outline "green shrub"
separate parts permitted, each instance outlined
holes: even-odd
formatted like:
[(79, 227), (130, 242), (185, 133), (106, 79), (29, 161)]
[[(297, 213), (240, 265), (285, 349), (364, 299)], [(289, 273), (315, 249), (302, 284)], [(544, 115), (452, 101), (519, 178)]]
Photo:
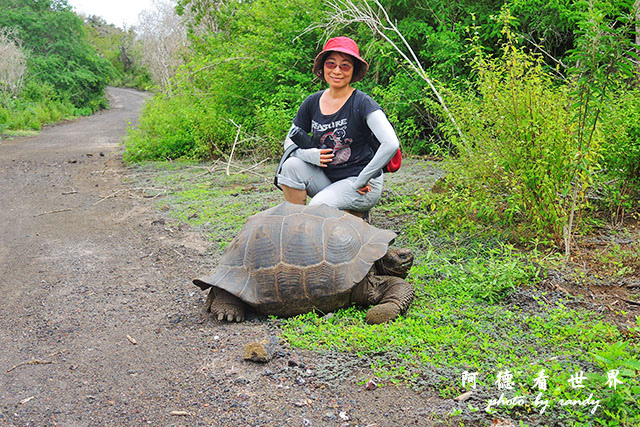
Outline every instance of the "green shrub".
[[(525, 53), (508, 44), (501, 59), (478, 59), (474, 66), (478, 74), (478, 98), (469, 93), (451, 97), (451, 107), (465, 135), (465, 141), (452, 137), (458, 156), (449, 160), (448, 185), (458, 197), (448, 201), (466, 208), (466, 215), (490, 224), (496, 222), (520, 229), (526, 235), (551, 239), (560, 245), (572, 206), (570, 198), (574, 182), (579, 181), (583, 196), (597, 168), (599, 133), (590, 148), (582, 147), (577, 137), (569, 108), (572, 101), (565, 88), (555, 86), (537, 57)], [(587, 207), (586, 200), (582, 196), (577, 202), (576, 209), (580, 211)]]
[(603, 190), (602, 205), (611, 213), (614, 220), (622, 220), (626, 212), (636, 209), (640, 198), (640, 102), (640, 90), (637, 89), (618, 94), (614, 98), (615, 100), (606, 112), (604, 121), (603, 164), (603, 173), (601, 179)]
[(171, 98), (154, 98), (145, 105), (137, 128), (129, 128), (124, 159), (129, 162), (142, 161), (141, 160), (192, 157), (196, 145), (193, 131), (197, 115), (192, 103), (184, 97), (175, 97)]
[(306, 95), (317, 89), (310, 72), (317, 36), (311, 33), (296, 39), (315, 16), (310, 11), (319, 10), (319, 2), (264, 1), (259, 0), (251, 3), (230, 3), (220, 10), (206, 10), (201, 13), (209, 15), (206, 19), (226, 25), (226, 32), (202, 34), (199, 30), (191, 33), (191, 57), (174, 78), (165, 94), (158, 95), (143, 112), (138, 132), (129, 133), (126, 158), (130, 161), (157, 158), (197, 157), (228, 157), (238, 135), (234, 156), (252, 155), (258, 157), (275, 157), (282, 151), (282, 141), (300, 103)]

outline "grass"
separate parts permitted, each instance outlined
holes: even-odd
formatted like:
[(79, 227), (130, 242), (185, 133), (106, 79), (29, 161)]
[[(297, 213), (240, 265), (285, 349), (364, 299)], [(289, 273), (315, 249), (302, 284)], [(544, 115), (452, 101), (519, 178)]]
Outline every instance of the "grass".
[[(440, 175), (429, 162), (404, 162), (401, 174), (389, 175), (383, 202), (374, 211), (374, 224), (400, 232), (395, 245), (411, 246), (417, 258), (409, 277), (416, 290), (416, 298), (406, 315), (389, 324), (371, 326), (364, 322), (365, 310), (351, 306), (326, 317), (323, 313), (309, 313), (280, 321), (282, 335), (292, 346), (322, 352), (342, 352), (366, 359), (381, 383), (400, 383), (437, 392), (444, 398), (454, 398), (469, 389), (469, 384), (462, 385), (463, 372), (478, 373), (473, 397), (458, 406), (447, 421), (461, 424), (468, 420), (490, 420), (497, 415), (506, 416), (525, 425), (638, 425), (640, 417), (637, 401), (640, 396), (638, 350), (640, 330), (637, 325), (625, 332), (564, 294), (546, 290), (540, 285), (544, 270), (538, 263), (544, 254), (516, 250), (497, 232), (466, 234), (441, 231), (421, 206), (406, 201), (420, 198)], [(273, 164), (247, 173), (226, 176), (223, 164), (211, 170), (193, 163), (174, 162), (139, 165), (136, 185), (146, 185), (166, 192), (167, 196), (158, 200), (158, 207), (179, 223), (187, 223), (207, 234), (221, 252), (249, 216), (282, 201), (281, 193), (271, 184)], [(612, 244), (611, 251), (597, 254), (601, 261), (619, 267), (628, 265), (628, 255)], [(499, 373), (507, 370), (513, 377), (513, 389), (500, 390), (496, 382)], [(616, 371), (621, 382), (614, 391), (607, 383), (609, 374)], [(533, 382), (542, 373), (546, 378), (547, 389), (541, 392)], [(506, 400), (520, 395), (523, 400), (498, 402), (501, 392)]]
[(248, 217), (262, 210), (275, 205), (281, 201), (281, 193), (259, 176), (251, 173), (234, 173), (226, 176), (224, 164), (217, 167), (203, 167), (194, 162), (182, 161), (170, 162), (148, 163), (136, 166), (137, 174), (136, 185), (151, 187), (157, 194), (166, 193), (166, 197), (158, 199), (157, 205), (159, 209), (164, 211), (178, 223), (186, 223), (203, 232), (216, 244), (220, 253), (238, 232)]
[(34, 136), (40, 133), (40, 131), (36, 130), (5, 130), (1, 132), (0, 133), (0, 139), (6, 138), (8, 139), (17, 137)]

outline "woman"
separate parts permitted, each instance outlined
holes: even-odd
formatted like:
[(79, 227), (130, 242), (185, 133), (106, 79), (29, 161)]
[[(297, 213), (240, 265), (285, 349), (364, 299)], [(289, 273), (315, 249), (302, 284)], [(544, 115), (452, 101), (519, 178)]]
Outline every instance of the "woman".
[(368, 95), (352, 87), (351, 83), (361, 80), (368, 70), (368, 64), (360, 56), (357, 44), (349, 37), (337, 37), (329, 40), (315, 59), (313, 68), (314, 74), (327, 83), (329, 87), (308, 97), (300, 107), (285, 142), (286, 160), (280, 166), (276, 176), (277, 183), (282, 187), (285, 199), (291, 203), (306, 204), (307, 195), (311, 197), (310, 205), (325, 204), (361, 216), (376, 204), (381, 195), (384, 180), (382, 169), (398, 150), (399, 142), (394, 130), (380, 106)]

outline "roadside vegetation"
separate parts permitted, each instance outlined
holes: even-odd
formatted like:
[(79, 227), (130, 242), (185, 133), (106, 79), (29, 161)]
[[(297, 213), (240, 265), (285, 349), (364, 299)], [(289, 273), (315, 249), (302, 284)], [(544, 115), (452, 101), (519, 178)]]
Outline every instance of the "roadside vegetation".
[[(466, 229), (447, 229), (434, 220), (434, 212), (416, 202), (429, 197), (431, 187), (445, 176), (441, 161), (408, 160), (398, 173), (388, 175), (385, 194), (380, 205), (372, 211), (372, 224), (399, 232), (395, 246), (411, 247), (417, 257), (409, 278), (418, 293), (407, 315), (390, 324), (373, 326), (364, 323), (365, 310), (355, 307), (332, 313), (311, 313), (277, 321), (283, 337), (293, 346), (330, 354), (338, 352), (368, 361), (380, 385), (403, 384), (420, 390), (435, 391), (443, 398), (456, 398), (472, 388), (462, 383), (463, 372), (477, 373), (475, 393), (442, 421), (461, 423), (491, 420), (502, 415), (531, 426), (558, 425), (636, 425), (640, 415), (636, 404), (639, 388), (638, 324), (632, 307), (611, 306), (615, 299), (591, 298), (588, 277), (596, 271), (605, 282), (632, 280), (637, 273), (638, 232), (620, 230), (605, 237), (619, 243), (617, 250), (602, 244), (592, 251), (596, 259), (587, 267), (566, 261), (562, 251), (541, 247), (527, 249), (511, 241), (504, 228)], [(209, 236), (214, 254), (220, 255), (250, 215), (282, 202), (282, 195), (272, 184), (273, 163), (232, 162), (227, 176), (227, 162), (168, 161), (133, 164), (136, 188), (144, 188), (148, 197), (157, 197), (157, 207), (173, 219), (173, 226), (187, 225)], [(543, 369), (548, 390), (541, 392), (550, 405), (541, 413), (543, 405), (534, 406), (539, 390), (533, 382)], [(498, 399), (502, 392), (508, 398), (522, 395), (527, 403), (511, 406), (495, 405), (487, 412), (491, 399)], [(498, 373), (507, 370), (513, 375), (513, 390), (499, 390), (496, 384)], [(586, 400), (589, 396), (600, 405), (592, 415), (594, 404), (561, 406), (561, 401)], [(608, 371), (619, 370), (617, 390), (607, 387)], [(573, 388), (570, 379), (582, 371), (584, 388)], [(569, 283), (584, 285), (581, 296), (567, 291)]]
[(0, 49), (10, 52), (11, 61), (2, 60), (0, 75), (0, 133), (18, 130), (39, 130), (43, 124), (53, 123), (79, 115), (89, 115), (107, 105), (104, 93), (107, 83), (114, 72), (112, 65), (98, 54), (86, 39), (82, 20), (72, 12), (65, 1), (2, 0), (2, 13), (0, 17)]
[(124, 30), (108, 24), (100, 17), (80, 17), (73, 12), (66, 0), (1, 0), (0, 5), (0, 88), (0, 135), (16, 135), (39, 131), (43, 125), (56, 123), (73, 117), (89, 115), (108, 106), (105, 92), (107, 85), (148, 89), (154, 85), (143, 59), (141, 43), (133, 29)]

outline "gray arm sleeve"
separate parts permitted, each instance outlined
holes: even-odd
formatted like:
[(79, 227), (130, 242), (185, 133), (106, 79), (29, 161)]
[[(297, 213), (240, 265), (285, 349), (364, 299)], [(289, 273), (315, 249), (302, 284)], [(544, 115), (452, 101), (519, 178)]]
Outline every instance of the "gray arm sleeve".
[[(291, 153), (291, 156), (299, 158), (304, 161), (311, 164), (319, 166), (320, 164), (320, 149), (316, 148), (311, 148), (307, 149), (299, 148)], [(295, 144), (289, 136), (290, 132), (297, 126), (293, 125), (287, 135), (287, 136), (284, 142), (284, 149), (286, 150), (290, 145)]]
[(353, 189), (359, 189), (368, 183), (371, 178), (389, 162), (399, 147), (399, 141), (393, 128), (382, 110), (377, 110), (367, 115), (366, 120), (367, 124), (380, 143), (378, 150), (372, 159), (358, 176), (353, 185)]

